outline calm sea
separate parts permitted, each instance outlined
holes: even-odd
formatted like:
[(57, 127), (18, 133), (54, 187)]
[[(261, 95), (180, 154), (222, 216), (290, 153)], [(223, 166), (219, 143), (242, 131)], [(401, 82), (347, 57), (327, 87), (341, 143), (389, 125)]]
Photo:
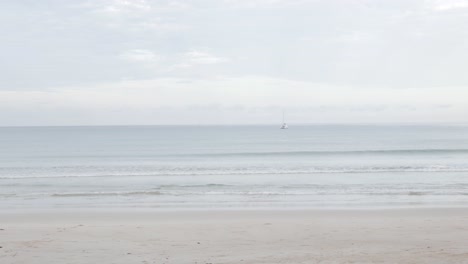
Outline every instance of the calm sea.
[(414, 125), (397, 126), (335, 125), (321, 125), (299, 126), (292, 125), (287, 131), (274, 126), (138, 126), (102, 127), (0, 127), (0, 208), (114, 208), (128, 207), (151, 208), (260, 208), (285, 207), (289, 208), (344, 207), (407, 207), (468, 206), (468, 126)]

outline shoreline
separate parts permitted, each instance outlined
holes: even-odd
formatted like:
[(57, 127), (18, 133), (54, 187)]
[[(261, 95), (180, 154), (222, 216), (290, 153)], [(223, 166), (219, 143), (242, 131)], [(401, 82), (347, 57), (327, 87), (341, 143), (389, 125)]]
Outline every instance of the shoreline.
[(468, 263), (468, 249), (464, 246), (468, 235), (468, 208), (407, 208), (403, 209), (363, 210), (356, 209), (342, 210), (209, 210), (140, 211), (136, 210), (88, 211), (84, 210), (17, 212), (0, 213), (0, 263), (190, 263), (379, 263)]
[(438, 206), (431, 205), (417, 206), (362, 206), (346, 206), (342, 206), (304, 207), (273, 207), (275, 206), (267, 207), (179, 207), (174, 208), (164, 207), (64, 207), (24, 208), (0, 208), (0, 215), (31, 215), (52, 214), (71, 213), (108, 214), (117, 213), (125, 214), (129, 213), (144, 214), (157, 214), (212, 213), (244, 213), (279, 212), (305, 213), (318, 212), (363, 212), (361, 213), (370, 212), (415, 212), (446, 211), (459, 212), (464, 211), (468, 212), (468, 205)]

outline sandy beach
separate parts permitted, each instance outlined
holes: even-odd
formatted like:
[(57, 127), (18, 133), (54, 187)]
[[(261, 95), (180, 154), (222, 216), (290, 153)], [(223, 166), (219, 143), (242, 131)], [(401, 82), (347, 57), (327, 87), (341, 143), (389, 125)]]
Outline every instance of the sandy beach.
[(468, 263), (468, 249), (465, 244), (468, 237), (468, 209), (389, 209), (385, 210), (317, 210), (211, 211), (82, 211), (78, 210), (41, 212), (3, 212), (0, 221), (0, 263), (146, 263), (337, 263)]

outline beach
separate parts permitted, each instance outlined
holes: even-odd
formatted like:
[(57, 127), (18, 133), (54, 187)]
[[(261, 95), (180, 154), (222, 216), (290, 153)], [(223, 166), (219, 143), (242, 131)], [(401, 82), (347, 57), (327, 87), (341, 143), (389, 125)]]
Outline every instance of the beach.
[(468, 209), (411, 209), (365, 210), (187, 210), (182, 211), (146, 210), (83, 210), (15, 211), (3, 212), (0, 223), (0, 263), (148, 263), (338, 263), (468, 263), (468, 250), (465, 245), (468, 234)]
[(283, 263), (468, 263), (466, 240), (468, 236), (468, 165), (468, 126), (429, 126), (305, 125), (283, 130), (268, 126), (129, 126), (101, 127), (0, 127), (0, 264), (37, 264), (154, 263), (158, 264)]
[(0, 264), (468, 264), (468, 73), (468, 0), (371, 1), (308, 0), (71, 0), (0, 0), (0, 73)]

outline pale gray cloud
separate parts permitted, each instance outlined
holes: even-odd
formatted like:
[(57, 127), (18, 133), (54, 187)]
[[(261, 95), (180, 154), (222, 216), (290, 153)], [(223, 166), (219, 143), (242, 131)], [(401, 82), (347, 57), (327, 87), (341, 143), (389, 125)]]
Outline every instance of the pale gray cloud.
[(197, 64), (215, 64), (222, 63), (228, 61), (228, 58), (218, 57), (209, 53), (197, 50), (192, 50), (184, 54), (185, 57), (188, 63)]
[(463, 9), (468, 8), (468, 1), (464, 0), (439, 0), (431, 2), (430, 1), (432, 9), (439, 11), (447, 11), (457, 9)]
[[(382, 1), (360, 0), (257, 0), (251, 1), (229, 0), (100, 0), (59, 1), (7, 0), (0, 3), (0, 32), (2, 36), (0, 68), (0, 125), (19, 124), (73, 124), (93, 120), (93, 124), (138, 122), (130, 112), (143, 118), (138, 123), (190, 123), (195, 116), (205, 118), (202, 123), (241, 123), (270, 122), (281, 108), (291, 109), (291, 119), (297, 122), (323, 122), (327, 120), (339, 122), (468, 121), (468, 76), (465, 72), (468, 67), (468, 2), (460, 0), (394, 0)], [(33, 112), (42, 117), (27, 117)], [(165, 115), (154, 114), (161, 110)]]
[(143, 62), (152, 62), (158, 60), (158, 56), (151, 51), (150, 50), (138, 49), (132, 49), (134, 50), (130, 50), (123, 52), (120, 56), (120, 57), (126, 60), (132, 61)]
[(146, 12), (151, 10), (151, 6), (149, 2), (145, 0), (107, 0), (101, 1), (103, 0), (98, 0), (96, 1), (90, 1), (86, 2), (84, 6), (93, 9), (94, 12), (105, 13), (111, 15), (121, 15), (122, 13), (135, 12)]

